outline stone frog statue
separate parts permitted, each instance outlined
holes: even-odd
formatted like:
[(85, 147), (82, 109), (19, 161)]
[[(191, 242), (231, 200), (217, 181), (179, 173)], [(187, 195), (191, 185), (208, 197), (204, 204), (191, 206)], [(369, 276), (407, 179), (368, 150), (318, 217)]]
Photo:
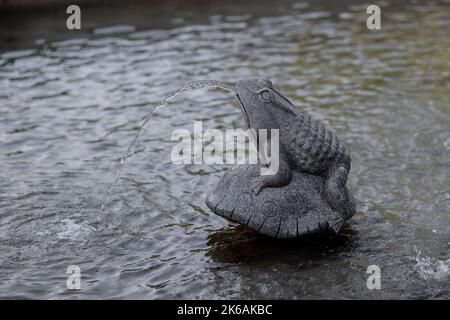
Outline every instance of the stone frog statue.
[(356, 213), (356, 205), (346, 186), (347, 178), (350, 170), (351, 158), (346, 146), (332, 132), (303, 112), (297, 110), (290, 101), (277, 91), (270, 80), (263, 79), (259, 80), (243, 80), (236, 83), (236, 95), (249, 128), (256, 129), (279, 129), (279, 158), (278, 171), (274, 174), (262, 175), (257, 165), (243, 165), (234, 167), (228, 170), (216, 189), (208, 197), (206, 203), (211, 210), (226, 218), (246, 225), (260, 232), (274, 237), (289, 238), (331, 229), (338, 232), (345, 221)]

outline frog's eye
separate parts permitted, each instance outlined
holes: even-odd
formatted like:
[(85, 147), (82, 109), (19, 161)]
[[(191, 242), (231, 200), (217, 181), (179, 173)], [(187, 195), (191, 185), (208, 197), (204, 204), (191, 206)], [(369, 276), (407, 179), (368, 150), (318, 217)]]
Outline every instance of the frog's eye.
[(270, 91), (266, 89), (264, 89), (259, 92), (259, 94), (260, 98), (265, 102), (270, 102), (272, 100), (272, 96)]

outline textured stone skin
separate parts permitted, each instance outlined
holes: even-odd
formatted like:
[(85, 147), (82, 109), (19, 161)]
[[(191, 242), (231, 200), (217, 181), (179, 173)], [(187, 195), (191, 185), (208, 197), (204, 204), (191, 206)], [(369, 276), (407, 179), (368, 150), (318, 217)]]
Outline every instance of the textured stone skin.
[[(236, 97), (240, 104), (249, 129), (279, 129), (279, 169), (275, 175), (260, 175), (258, 166), (243, 166), (234, 169), (243, 176), (234, 176), (231, 171), (226, 173), (218, 187), (207, 199), (207, 206), (217, 214), (246, 225), (265, 234), (276, 237), (289, 237), (298, 236), (330, 228), (337, 233), (344, 222), (356, 213), (356, 205), (346, 186), (347, 177), (350, 169), (351, 158), (345, 145), (330, 131), (306, 114), (297, 110), (287, 99), (275, 90), (270, 80), (243, 80), (236, 83)], [(244, 209), (239, 206), (244, 194), (252, 199), (251, 204)], [(286, 191), (290, 198), (303, 199), (296, 202), (289, 202), (285, 196)], [(249, 168), (255, 168), (254, 174), (246, 174)], [(223, 184), (229, 186), (224, 189)]]
[(294, 238), (304, 235), (325, 231), (330, 229), (337, 233), (345, 221), (355, 214), (355, 205), (353, 199), (340, 208), (338, 212), (331, 209), (324, 198), (322, 190), (324, 178), (304, 173), (294, 172), (291, 183), (287, 186), (272, 188), (265, 188), (257, 195), (251, 190), (251, 181), (259, 175), (259, 165), (240, 165), (229, 168), (215, 190), (208, 195), (206, 202), (208, 208), (217, 214), (227, 219), (247, 226), (263, 234), (278, 238)]

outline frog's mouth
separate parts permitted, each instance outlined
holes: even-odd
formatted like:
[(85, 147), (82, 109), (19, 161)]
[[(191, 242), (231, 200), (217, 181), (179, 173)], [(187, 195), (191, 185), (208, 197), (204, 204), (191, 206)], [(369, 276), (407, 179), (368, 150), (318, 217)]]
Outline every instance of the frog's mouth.
[(240, 96), (237, 92), (235, 96), (239, 103), (241, 107), (242, 111), (244, 115), (244, 117), (249, 128), (250, 128), (249, 116), (248, 115), (247, 111), (245, 107), (245, 105), (240, 97)]

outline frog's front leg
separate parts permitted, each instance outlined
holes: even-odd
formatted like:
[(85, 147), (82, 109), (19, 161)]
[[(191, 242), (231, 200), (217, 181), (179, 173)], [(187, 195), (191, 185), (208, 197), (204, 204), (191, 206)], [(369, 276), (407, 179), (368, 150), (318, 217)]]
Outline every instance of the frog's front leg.
[(345, 205), (349, 201), (349, 197), (348, 192), (345, 186), (348, 178), (349, 170), (346, 166), (342, 165), (331, 168), (326, 178), (324, 185), (324, 194), (326, 199), (328, 203), (332, 209), (337, 210)]
[(267, 174), (262, 174), (252, 179), (251, 184), (252, 191), (256, 194), (259, 194), (262, 189), (266, 187), (280, 187), (285, 186), (289, 184), (292, 178), (292, 172), (286, 157), (280, 156), (277, 172), (271, 172), (265, 168), (261, 168), (261, 172), (265, 171)]

